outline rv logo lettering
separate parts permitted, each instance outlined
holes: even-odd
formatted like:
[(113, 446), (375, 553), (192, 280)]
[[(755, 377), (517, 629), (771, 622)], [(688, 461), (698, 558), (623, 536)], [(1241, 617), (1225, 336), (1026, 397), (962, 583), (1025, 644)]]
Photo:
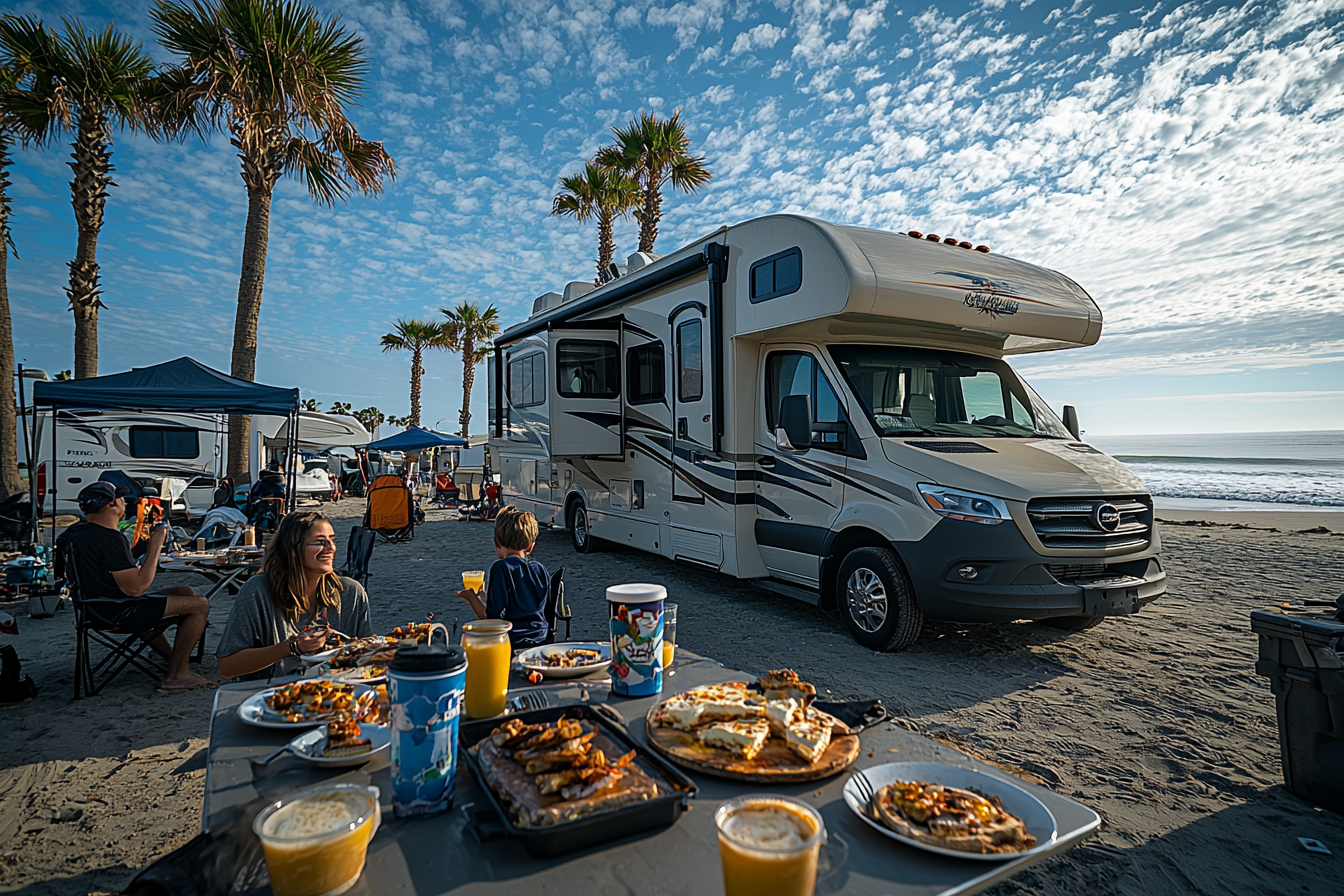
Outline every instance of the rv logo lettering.
[(968, 307), (972, 307), (993, 317), (1016, 314), (1020, 307), (1020, 302), (993, 293), (972, 291), (965, 294), (962, 302)]
[(1010, 316), (1019, 312), (1022, 302), (1038, 304), (1049, 304), (1020, 294), (1011, 283), (965, 272), (939, 271), (939, 275), (959, 279), (959, 283), (921, 283), (927, 285), (951, 289), (965, 288), (962, 299), (964, 305), (996, 319), (1000, 316)]

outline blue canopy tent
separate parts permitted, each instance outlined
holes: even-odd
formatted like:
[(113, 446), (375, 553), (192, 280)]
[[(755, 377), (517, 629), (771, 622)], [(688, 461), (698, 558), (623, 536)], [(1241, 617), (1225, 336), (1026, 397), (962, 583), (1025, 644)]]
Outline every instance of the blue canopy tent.
[[(291, 444), (287, 446), (290, 510), (293, 500), (297, 425), (300, 397), (299, 389), (277, 387), (241, 380), (206, 366), (190, 358), (184, 357), (169, 362), (116, 374), (77, 380), (33, 383), (33, 409), (50, 408), (53, 416), (51, 495), (53, 518), (56, 510), (57, 468), (57, 435), (61, 412), (97, 410), (180, 412), (223, 415), (247, 415), (258, 414), (284, 416), (290, 420)], [(34, 494), (34, 526), (39, 512)]]
[(467, 444), (465, 440), (459, 437), (419, 427), (409, 427), (404, 431), (364, 446), (364, 450), (392, 451), (418, 451), (430, 448), (451, 448), (462, 447)]

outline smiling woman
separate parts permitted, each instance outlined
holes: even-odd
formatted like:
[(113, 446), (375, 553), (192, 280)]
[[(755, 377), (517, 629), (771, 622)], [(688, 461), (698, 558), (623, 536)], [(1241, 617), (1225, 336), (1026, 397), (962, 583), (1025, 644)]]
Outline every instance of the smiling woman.
[(261, 573), (248, 582), (236, 597), (217, 652), (222, 677), (256, 681), (299, 671), (301, 655), (322, 651), (333, 630), (354, 637), (372, 636), (367, 593), (354, 579), (337, 576), (333, 569), (336, 547), (333, 527), (320, 512), (291, 513), (284, 517), (266, 554)]

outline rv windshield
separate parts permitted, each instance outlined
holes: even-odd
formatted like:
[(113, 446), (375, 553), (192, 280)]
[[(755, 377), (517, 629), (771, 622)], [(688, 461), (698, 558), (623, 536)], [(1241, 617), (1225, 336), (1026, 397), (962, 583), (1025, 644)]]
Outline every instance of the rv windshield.
[(960, 352), (877, 345), (834, 345), (829, 348), (855, 396), (864, 407), (878, 432), (884, 436), (905, 436), (916, 434), (971, 437), (1072, 438), (1054, 413), (1003, 361)]

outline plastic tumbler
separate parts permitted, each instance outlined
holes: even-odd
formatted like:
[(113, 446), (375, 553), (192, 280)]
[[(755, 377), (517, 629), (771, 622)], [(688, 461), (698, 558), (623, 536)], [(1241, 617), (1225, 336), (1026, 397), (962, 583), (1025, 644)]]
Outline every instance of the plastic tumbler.
[(478, 594), (484, 590), (484, 583), (485, 573), (482, 569), (472, 571), (463, 571), (462, 576), (463, 586), (464, 590), (471, 590), (477, 592)]
[(725, 896), (814, 896), (819, 851), (827, 836), (820, 814), (810, 805), (791, 798), (771, 795), (748, 795), (728, 801), (716, 809), (715, 820), (718, 833)]
[(356, 883), (364, 867), (368, 845), (380, 823), (379, 791), (377, 787), (340, 783), (330, 783), (297, 791), (266, 806), (254, 819), (253, 830), (261, 841), (272, 892), (277, 896), (336, 896), (347, 891)]
[(663, 607), (667, 594), (666, 588), (660, 585), (639, 583), (610, 586), (606, 592), (610, 613), (609, 627), (612, 659), (609, 667), (613, 693), (626, 696), (647, 696), (660, 693), (662, 686), (663, 652)]
[(663, 627), (662, 664), (664, 675), (669, 675), (674, 659), (677, 640), (677, 604), (665, 602), (663, 612), (664, 620)]
[(512, 657), (509, 634), (513, 624), (505, 620), (482, 619), (463, 624), (462, 645), (470, 662), (466, 680), (465, 712), (472, 719), (489, 718), (503, 714), (506, 703), (509, 673)]
[(426, 817), (440, 814), (451, 808), (455, 789), (457, 734), (464, 696), (468, 659), (462, 648), (427, 644), (407, 644), (398, 648), (388, 668), (388, 695), (391, 706), (391, 741), (390, 754), (394, 814), (398, 817)]

